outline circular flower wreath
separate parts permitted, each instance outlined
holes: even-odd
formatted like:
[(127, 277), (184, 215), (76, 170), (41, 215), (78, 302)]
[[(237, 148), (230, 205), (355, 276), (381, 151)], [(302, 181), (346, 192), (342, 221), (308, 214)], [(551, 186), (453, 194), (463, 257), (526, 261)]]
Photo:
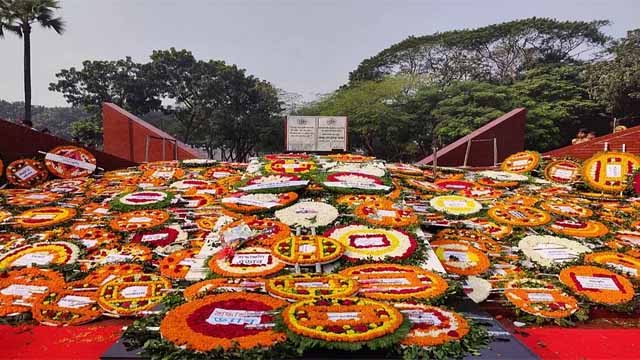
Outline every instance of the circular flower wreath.
[(444, 229), (435, 234), (434, 240), (447, 240), (458, 241), (468, 243), (480, 250), (486, 253), (498, 254), (502, 251), (501, 245), (489, 236), (478, 231), (466, 229)]
[(285, 324), (291, 332), (310, 338), (329, 342), (346, 343), (359, 343), (373, 340), (395, 332), (403, 324), (403, 315), (391, 305), (374, 300), (358, 298), (339, 298), (337, 299), (312, 299), (299, 301), (288, 306), (283, 310), (282, 315)]
[(45, 165), (53, 175), (62, 178), (72, 178), (88, 176), (95, 171), (96, 165), (96, 159), (94, 155), (88, 151), (82, 148), (74, 146), (59, 146), (49, 151), (45, 157)]
[(454, 179), (436, 179), (434, 182), (435, 185), (447, 191), (461, 191), (470, 189), (474, 187), (475, 183), (466, 180)]
[(85, 258), (85, 262), (82, 263), (81, 268), (84, 272), (95, 266), (112, 263), (119, 263), (131, 261), (145, 262), (151, 260), (152, 256), (150, 249), (142, 245), (133, 243), (130, 243), (125, 245), (114, 245), (104, 248), (97, 249), (88, 254)]
[(391, 264), (366, 264), (357, 266), (350, 267), (341, 271), (340, 274), (357, 280), (360, 288), (359, 293), (363, 296), (370, 298), (382, 300), (403, 300), (413, 298), (430, 299), (435, 298), (444, 294), (448, 287), (447, 282), (441, 277), (435, 273), (423, 269), (416, 266), (412, 266)]
[(220, 253), (215, 254), (209, 261), (209, 268), (215, 273), (223, 276), (232, 277), (262, 277), (276, 273), (284, 268), (285, 264), (273, 256), (268, 248), (252, 246), (238, 250), (232, 255), (227, 257)]
[(636, 169), (640, 168), (640, 157), (630, 153), (614, 152), (606, 152), (596, 154), (584, 162), (582, 169), (583, 173), (582, 176), (587, 185), (593, 189), (605, 192), (619, 192), (624, 190), (627, 186), (627, 176), (632, 175)]
[(623, 273), (636, 279), (640, 279), (640, 259), (626, 254), (610, 251), (605, 251), (599, 252), (588, 254), (583, 258), (586, 263), (593, 263), (611, 267)]
[(75, 217), (77, 213), (76, 209), (64, 207), (40, 207), (27, 210), (16, 216), (15, 217), (15, 223), (14, 227), (25, 229), (31, 229), (48, 227), (60, 224), (69, 220)]
[(229, 349), (236, 344), (243, 349), (248, 349), (256, 347), (267, 347), (286, 339), (285, 334), (272, 330), (271, 326), (274, 317), (273, 313), (279, 308), (287, 304), (283, 301), (264, 295), (249, 293), (223, 293), (188, 302), (169, 311), (160, 324), (160, 332), (163, 337), (178, 346), (184, 346), (188, 349), (205, 352), (218, 348)]
[(150, 309), (160, 303), (166, 294), (166, 290), (171, 288), (171, 282), (166, 278), (153, 274), (136, 273), (134, 274), (117, 277), (103, 284), (98, 291), (99, 296), (98, 303), (105, 311), (123, 316), (131, 316)]
[(345, 250), (344, 246), (338, 241), (330, 238), (316, 235), (303, 235), (299, 236), (292, 236), (278, 241), (273, 244), (271, 248), (272, 254), (286, 264), (295, 264), (303, 266), (310, 266), (318, 264), (325, 264), (335, 261), (342, 256)]
[(574, 266), (563, 269), (560, 273), (560, 281), (571, 289), (575, 293), (585, 297), (595, 303), (609, 305), (615, 305), (627, 303), (633, 299), (635, 292), (632, 284), (628, 279), (609, 270), (593, 266)]
[(488, 270), (490, 266), (490, 262), (486, 254), (469, 244), (461, 241), (441, 240), (431, 242), (431, 245), (434, 249), (436, 255), (442, 264), (445, 270), (452, 273), (460, 275), (478, 275)]
[(517, 308), (527, 313), (538, 317), (556, 319), (569, 317), (579, 309), (577, 300), (573, 297), (556, 288), (549, 283), (534, 279), (525, 279), (512, 280), (505, 285), (504, 294), (508, 301)]
[(345, 249), (344, 256), (347, 260), (354, 261), (369, 259), (376, 261), (383, 260), (389, 258), (398, 259), (403, 259), (409, 257), (417, 248), (418, 244), (414, 237), (410, 234), (401, 230), (378, 228), (373, 228), (363, 225), (347, 225), (332, 228), (325, 232), (324, 236), (335, 239), (344, 245)]
[(277, 277), (266, 280), (265, 287), (266, 291), (273, 296), (291, 301), (322, 297), (323, 298), (337, 298), (350, 296), (357, 292), (358, 288), (358, 284), (354, 279), (337, 274), (328, 274), (324, 275), (312, 274), (291, 274)]
[(159, 265), (161, 275), (173, 279), (184, 279), (187, 274), (191, 269), (190, 268), (205, 260), (198, 260), (194, 257), (200, 252), (200, 248), (190, 248), (192, 249), (179, 250), (160, 260)]
[(289, 226), (281, 222), (267, 219), (258, 219), (254, 217), (246, 217), (236, 221), (235, 221), (223, 226), (218, 232), (224, 237), (226, 232), (231, 231), (237, 228), (246, 226), (251, 230), (252, 234), (246, 240), (247, 244), (252, 245), (270, 246), (275, 242), (289, 237), (291, 233)]
[(252, 291), (264, 291), (266, 280), (261, 278), (217, 278), (198, 282), (186, 288), (183, 293), (185, 299), (190, 300), (214, 293), (229, 291), (239, 292)]
[(580, 164), (574, 161), (568, 160), (558, 160), (550, 162), (545, 168), (544, 171), (544, 177), (548, 180), (557, 183), (564, 184), (568, 184), (576, 181), (580, 178), (581, 166)]
[(488, 210), (487, 215), (494, 220), (500, 223), (505, 223), (513, 226), (532, 227), (546, 224), (552, 220), (551, 216), (547, 213), (541, 210), (532, 207), (509, 204), (505, 204), (501, 205), (496, 205)]
[(59, 193), (46, 191), (40, 192), (23, 192), (12, 195), (6, 198), (6, 203), (11, 206), (24, 207), (40, 206), (61, 200), (63, 197), (63, 195)]
[(34, 302), (32, 310), (33, 317), (40, 323), (45, 325), (56, 326), (81, 325), (89, 322), (98, 318), (102, 315), (102, 310), (97, 303), (97, 293), (94, 291), (82, 291), (58, 289), (51, 289), (47, 293)]
[(221, 200), (221, 205), (232, 211), (243, 213), (255, 213), (268, 211), (286, 206), (294, 202), (298, 199), (298, 194), (294, 192), (290, 192), (278, 194), (250, 194), (243, 192), (238, 192), (230, 194)]
[(6, 171), (6, 177), (8, 182), (13, 185), (23, 188), (31, 188), (41, 184), (47, 179), (49, 174), (43, 164), (38, 161), (30, 159), (20, 159), (14, 161), (7, 166)]
[(527, 173), (535, 169), (539, 165), (541, 157), (539, 153), (532, 151), (523, 151), (511, 155), (504, 160), (501, 165), (501, 170), (510, 172), (519, 173)]
[(160, 226), (169, 220), (170, 216), (168, 212), (161, 210), (136, 210), (117, 215), (116, 217), (111, 220), (109, 224), (112, 229), (117, 231), (130, 232), (140, 231), (154, 228)]
[[(513, 172), (485, 170), (486, 171), (481, 171), (477, 173), (479, 176), (502, 182), (520, 182), (527, 181), (528, 177), (524, 175), (518, 174)], [(485, 185), (490, 185), (488, 184), (482, 184)]]
[(529, 235), (520, 240), (517, 247), (532, 261), (543, 266), (548, 266), (573, 260), (583, 253), (592, 252), (589, 248), (583, 245), (578, 242), (558, 237), (546, 235)]
[(337, 198), (336, 201), (339, 204), (350, 206), (350, 207), (357, 206), (363, 203), (367, 202), (376, 201), (380, 201), (384, 198), (378, 195), (358, 194), (359, 195), (353, 194), (343, 195)]
[(508, 225), (496, 223), (483, 218), (474, 218), (466, 220), (472, 226), (479, 227), (479, 231), (480, 231), (494, 238), (499, 240), (506, 237), (510, 235), (513, 231), (512, 227)]
[(63, 265), (76, 262), (79, 252), (79, 248), (72, 243), (59, 241), (60, 242), (42, 242), (25, 245), (14, 249), (5, 253), (0, 256), (0, 269), (23, 266), (47, 266), (53, 264)]
[(165, 208), (170, 205), (173, 198), (173, 194), (168, 192), (158, 191), (135, 191), (137, 192), (124, 193), (117, 196), (109, 202), (111, 209), (122, 212), (144, 209), (160, 209)]
[(540, 204), (541, 208), (555, 214), (570, 217), (586, 218), (593, 215), (593, 211), (587, 208), (568, 201), (545, 201)]
[(270, 173), (285, 174), (306, 174), (311, 172), (315, 170), (316, 166), (314, 162), (310, 160), (286, 159), (279, 159), (277, 160), (273, 160), (265, 165), (265, 171)]
[(45, 293), (50, 289), (56, 289), (64, 286), (64, 280), (60, 274), (56, 271), (34, 268), (25, 268), (21, 269), (0, 273), (0, 317), (18, 315), (30, 311), (32, 305)]
[(608, 227), (602, 223), (590, 220), (582, 221), (577, 221), (562, 219), (563, 220), (558, 220), (549, 225), (548, 228), (555, 233), (568, 236), (587, 238), (594, 238), (603, 236), (608, 233)]
[(282, 174), (274, 174), (255, 177), (248, 180), (242, 185), (238, 189), (245, 192), (252, 193), (278, 193), (296, 191), (305, 188), (309, 182), (308, 180), (302, 180), (298, 175)]
[(386, 185), (382, 178), (366, 174), (354, 172), (335, 172), (327, 174), (325, 180), (320, 182), (324, 187), (331, 191), (341, 193), (381, 194), (389, 192), (391, 189), (390, 182)]
[(416, 345), (426, 347), (441, 345), (447, 342), (452, 341), (459, 340), (468, 334), (470, 330), (469, 324), (460, 314), (437, 307), (420, 304), (396, 303), (393, 305), (412, 323), (411, 328), (405, 339), (402, 342), (403, 345)]
[(346, 153), (348, 154), (331, 154), (326, 156), (331, 159), (339, 162), (352, 163), (356, 163), (374, 161), (375, 157), (359, 155), (357, 154), (350, 154)]
[(80, 242), (86, 249), (93, 249), (105, 245), (109, 245), (117, 242), (120, 238), (120, 236), (103, 228), (97, 227), (81, 227), (83, 228), (71, 230), (68, 236), (69, 240)]
[(354, 214), (360, 219), (364, 220), (369, 223), (375, 225), (393, 227), (403, 227), (413, 225), (418, 223), (418, 218), (411, 208), (397, 209), (393, 202), (386, 200), (370, 202), (361, 204), (354, 210)]
[(385, 167), (379, 163), (348, 163), (344, 164), (337, 164), (326, 171), (331, 173), (336, 172), (341, 172), (356, 173), (365, 174), (377, 177), (383, 177), (386, 173)]
[(447, 195), (443, 196), (438, 196), (431, 199), (430, 204), (435, 210), (447, 214), (456, 216), (473, 214), (482, 210), (482, 204), (473, 199), (456, 195)]
[(331, 205), (320, 202), (300, 202), (296, 204), (275, 212), (275, 216), (281, 221), (289, 226), (314, 227), (325, 226), (330, 224), (337, 218), (339, 214), (337, 209)]

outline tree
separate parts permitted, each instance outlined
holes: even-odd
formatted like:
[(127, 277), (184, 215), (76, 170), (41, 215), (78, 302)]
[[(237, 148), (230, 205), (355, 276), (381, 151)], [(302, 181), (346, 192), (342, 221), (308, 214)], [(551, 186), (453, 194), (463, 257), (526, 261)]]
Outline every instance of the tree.
[(151, 80), (149, 75), (150, 71), (149, 66), (134, 62), (129, 56), (124, 59), (113, 61), (83, 61), (81, 69), (71, 68), (62, 70), (55, 75), (58, 81), (49, 85), (49, 90), (62, 93), (67, 102), (76, 107), (80, 107), (92, 114), (99, 114), (103, 102), (111, 102), (135, 114), (142, 115), (161, 108), (161, 102), (156, 83)]
[(379, 79), (385, 76), (402, 73), (427, 75), (435, 82), (446, 84), (455, 81), (467, 80), (486, 81), (498, 83), (514, 83), (525, 70), (546, 63), (574, 63), (579, 61), (581, 55), (603, 48), (610, 39), (600, 30), (610, 22), (602, 20), (588, 22), (580, 21), (558, 21), (554, 19), (538, 18), (529, 18), (468, 30), (458, 30), (417, 37), (412, 36), (363, 61), (350, 75), (350, 82)]
[(89, 117), (75, 122), (71, 124), (71, 132), (72, 140), (82, 143), (84, 145), (96, 148), (101, 148), (103, 140), (103, 130), (99, 120)]
[(590, 95), (606, 107), (609, 114), (618, 118), (637, 117), (640, 113), (640, 28), (628, 32), (626, 37), (615, 43), (608, 51), (614, 58), (589, 65), (586, 77)]
[(25, 94), (24, 115), (26, 121), (31, 121), (31, 57), (30, 52), (32, 27), (36, 23), (47, 29), (52, 29), (59, 34), (63, 33), (65, 25), (62, 19), (54, 16), (54, 11), (60, 8), (58, 0), (0, 0), (0, 37), (4, 37), (4, 30), (11, 32), (23, 39), (24, 49), (24, 90)]

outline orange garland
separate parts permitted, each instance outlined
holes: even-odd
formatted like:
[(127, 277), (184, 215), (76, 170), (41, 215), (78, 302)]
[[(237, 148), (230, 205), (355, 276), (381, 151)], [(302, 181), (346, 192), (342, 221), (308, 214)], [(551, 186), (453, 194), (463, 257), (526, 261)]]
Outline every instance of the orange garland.
[(46, 325), (57, 326), (80, 325), (89, 322), (98, 318), (102, 315), (102, 310), (97, 303), (97, 293), (94, 291), (80, 291), (57, 289), (51, 289), (34, 303), (32, 313), (35, 319), (40, 323)]
[(354, 210), (354, 214), (359, 218), (364, 220), (369, 223), (375, 225), (393, 227), (403, 227), (413, 225), (418, 223), (418, 219), (417, 215), (413, 213), (413, 210), (409, 208), (401, 209), (396, 209), (393, 202), (386, 200), (381, 201), (367, 202), (360, 205)]
[(216, 291), (249, 291), (264, 290), (266, 280), (261, 278), (218, 278), (197, 282), (184, 289), (183, 296), (188, 300), (192, 300), (198, 297), (211, 294)]
[(358, 289), (358, 284), (356, 280), (348, 277), (337, 274), (315, 275), (317, 274), (289, 274), (265, 280), (265, 287), (266, 291), (275, 297), (281, 298), (292, 301), (318, 297), (327, 298), (337, 298), (353, 295)]
[(610, 305), (624, 304), (632, 300), (635, 294), (632, 283), (626, 278), (611, 271), (603, 268), (592, 266), (573, 266), (563, 269), (560, 273), (560, 281), (571, 289), (575, 293), (586, 297), (590, 300), (596, 303)]
[[(423, 347), (428, 347), (440, 345), (450, 341), (459, 340), (468, 334), (470, 330), (469, 324), (460, 314), (432, 306), (420, 304), (397, 303), (393, 305), (400, 310), (412, 322), (412, 326), (406, 337), (402, 342), (403, 345), (417, 345)], [(431, 318), (437, 319), (437, 322), (428, 320)]]
[(490, 266), (490, 262), (487, 256), (480, 250), (464, 242), (458, 241), (441, 240), (430, 242), (438, 258), (447, 272), (449, 272), (460, 275), (478, 275), (488, 270)]
[(111, 228), (117, 231), (127, 231), (127, 232), (144, 230), (153, 228), (161, 225), (168, 221), (170, 216), (168, 212), (161, 210), (136, 210), (134, 211), (128, 212), (117, 215), (114, 219), (111, 220), (109, 224)]

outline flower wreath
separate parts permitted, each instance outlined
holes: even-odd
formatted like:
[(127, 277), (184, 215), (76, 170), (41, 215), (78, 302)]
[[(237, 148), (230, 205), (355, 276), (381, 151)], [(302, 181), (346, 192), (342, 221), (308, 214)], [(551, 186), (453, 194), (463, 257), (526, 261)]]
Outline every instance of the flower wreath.
[(368, 223), (375, 225), (393, 227), (403, 227), (418, 224), (418, 218), (411, 208), (397, 209), (392, 201), (385, 200), (380, 201), (370, 202), (361, 204), (354, 210), (354, 214), (360, 219), (364, 220)]
[(143, 173), (143, 177), (150, 178), (154, 178), (161, 179), (165, 181), (170, 180), (179, 179), (183, 178), (185, 174), (184, 170), (180, 168), (170, 167), (158, 167), (154, 168), (150, 168)]
[(44, 192), (38, 192), (30, 193), (26, 192), (22, 193), (18, 193), (6, 198), (6, 203), (13, 206), (24, 207), (40, 206), (61, 200), (63, 197), (63, 195), (55, 192), (42, 191)]
[(470, 330), (470, 325), (460, 314), (437, 307), (421, 304), (395, 303), (394, 306), (412, 323), (411, 328), (405, 339), (402, 342), (403, 345), (417, 345), (423, 347), (428, 347), (440, 345), (450, 341), (459, 340), (468, 334)]
[(516, 187), (520, 185), (520, 181), (500, 181), (496, 180), (486, 177), (482, 178), (481, 178), (476, 181), (479, 185), (492, 187), (493, 188), (511, 188)]
[(25, 245), (6, 252), (0, 256), (0, 269), (15, 267), (26, 266), (30, 267), (35, 264), (37, 266), (47, 266), (51, 264), (58, 264), (62, 265), (66, 264), (75, 263), (79, 253), (79, 248), (72, 243), (59, 241), (60, 242), (42, 242)]
[(282, 315), (284, 322), (289, 330), (294, 333), (309, 338), (338, 343), (364, 343), (393, 333), (400, 328), (404, 320), (402, 314), (391, 305), (370, 299), (354, 298), (338, 298), (336, 299), (311, 299), (299, 301), (288, 306), (283, 311)]
[(606, 243), (607, 246), (613, 249), (618, 249), (626, 247), (630, 247), (635, 248), (640, 247), (640, 231), (619, 230), (615, 234), (615, 240), (611, 240)]
[(64, 207), (40, 207), (27, 210), (15, 217), (15, 227), (29, 230), (30, 229), (48, 227), (60, 224), (69, 220), (75, 217), (77, 213), (75, 209)]
[(148, 248), (139, 244), (131, 243), (122, 246), (112, 245), (114, 246), (94, 250), (85, 257), (85, 262), (82, 263), (81, 268), (85, 272), (92, 267), (98, 265), (135, 261), (143, 262), (150, 261), (152, 257), (151, 250)]
[(50, 270), (34, 268), (24, 268), (22, 269), (9, 271), (0, 273), (0, 317), (18, 315), (22, 313), (29, 312), (32, 305), (45, 293), (50, 289), (59, 288), (63, 286), (64, 280), (62, 276), (57, 272)]
[(102, 315), (102, 310), (97, 303), (97, 293), (94, 291), (79, 291), (59, 289), (50, 289), (49, 292), (40, 297), (34, 302), (32, 310), (33, 317), (40, 323), (45, 325), (56, 326), (80, 325), (89, 322), (98, 318)]
[(355, 172), (333, 172), (322, 176), (320, 183), (328, 190), (339, 193), (351, 193), (374, 194), (383, 194), (388, 192), (392, 189), (390, 180), (384, 181), (383, 179), (376, 176)]
[(298, 175), (284, 174), (272, 174), (270, 175), (258, 176), (245, 181), (238, 189), (245, 192), (252, 193), (278, 193), (296, 191), (304, 188), (309, 184), (309, 180), (302, 180)]
[(440, 231), (435, 235), (434, 240), (447, 240), (458, 241), (468, 243), (480, 250), (486, 253), (498, 254), (502, 251), (501, 245), (489, 236), (478, 231), (466, 229), (452, 229), (448, 228)]
[(278, 272), (284, 268), (285, 264), (271, 254), (270, 249), (262, 247), (253, 246), (239, 249), (231, 256), (227, 257), (220, 253), (215, 254), (209, 261), (209, 268), (214, 272), (220, 275), (230, 277), (264, 277)]
[(620, 192), (626, 189), (628, 180), (627, 176), (632, 175), (636, 169), (640, 168), (640, 157), (630, 153), (614, 152), (605, 152), (596, 154), (584, 162), (582, 169), (583, 172), (582, 177), (589, 187), (604, 192)]
[(557, 183), (564, 184), (568, 184), (576, 181), (580, 178), (581, 166), (579, 163), (569, 160), (563, 159), (561, 160), (556, 160), (551, 162), (545, 167), (544, 172), (544, 177), (548, 180)]
[(471, 226), (479, 228), (479, 231), (499, 240), (504, 238), (512, 234), (513, 230), (510, 225), (496, 223), (483, 218), (474, 218), (466, 220)]
[(60, 146), (52, 149), (45, 155), (45, 164), (49, 171), (54, 175), (61, 178), (74, 178), (87, 176), (94, 172), (96, 168), (96, 159), (94, 155), (88, 151), (82, 148), (74, 146)]
[(189, 209), (194, 209), (207, 208), (216, 204), (216, 200), (213, 196), (206, 194), (183, 194), (179, 196), (180, 200), (182, 203), (182, 208)]
[(609, 231), (607, 226), (600, 222), (590, 220), (582, 221), (576, 221), (563, 219), (561, 220), (557, 220), (548, 226), (549, 229), (555, 233), (568, 236), (587, 238), (594, 238), (606, 235)]
[(501, 205), (496, 205), (488, 210), (487, 215), (492, 219), (500, 223), (508, 224), (513, 226), (532, 227), (546, 224), (552, 220), (550, 214), (541, 210), (527, 206), (508, 204), (503, 204)]
[(270, 154), (264, 155), (264, 159), (269, 161), (285, 159), (292, 159), (307, 160), (311, 159), (311, 155), (304, 153), (277, 153), (275, 154)]
[(13, 216), (14, 215), (10, 212), (5, 210), (0, 209), (0, 224), (1, 226), (3, 222), (10, 220)]
[(183, 231), (179, 225), (171, 225), (155, 230), (135, 233), (130, 239), (130, 243), (140, 243), (145, 245), (145, 246), (154, 248), (167, 246), (174, 243), (181, 243), (187, 240), (189, 235), (186, 231)]
[[(190, 248), (192, 249), (179, 250), (160, 260), (159, 265), (161, 275), (173, 279), (184, 279), (187, 274), (191, 269), (192, 266), (197, 265), (198, 261), (195, 257), (200, 252), (200, 248)], [(204, 262), (204, 259), (200, 261)]]
[(363, 155), (344, 153), (346, 154), (333, 154), (327, 155), (327, 157), (335, 161), (349, 163), (354, 163), (369, 162), (375, 160), (375, 157), (369, 156), (363, 156)]
[(163, 187), (166, 183), (166, 179), (161, 178), (157, 177), (131, 177), (120, 180), (120, 185), (124, 187), (135, 186), (145, 189), (146, 188), (152, 188)]
[(243, 192), (235, 192), (228, 195), (221, 200), (221, 205), (232, 211), (243, 213), (254, 213), (268, 211), (286, 206), (295, 202), (298, 198), (298, 194), (294, 192), (290, 192), (277, 194), (250, 194)]
[(478, 275), (488, 270), (490, 266), (490, 262), (486, 254), (468, 243), (460, 241), (445, 240), (431, 241), (431, 245), (434, 249), (436, 255), (442, 264), (445, 270), (452, 273), (460, 275)]
[(138, 165), (138, 169), (142, 171), (145, 171), (151, 169), (166, 168), (164, 169), (178, 168), (180, 167), (180, 163), (179, 161), (171, 160), (165, 160), (161, 161), (157, 161), (147, 162)]
[(173, 194), (168, 192), (158, 191), (150, 191), (139, 191), (127, 193), (123, 193), (117, 196), (108, 203), (111, 209), (122, 212), (145, 209), (160, 209), (165, 208), (170, 205), (173, 198)]
[(585, 263), (593, 263), (614, 268), (624, 274), (636, 279), (640, 279), (640, 259), (626, 254), (610, 251), (604, 251), (602, 252), (598, 252), (587, 254), (584, 258)]
[(341, 275), (352, 278), (358, 281), (360, 294), (365, 297), (382, 300), (401, 300), (413, 298), (428, 299), (432, 299), (440, 296), (444, 294), (448, 287), (447, 283), (440, 275), (413, 265), (382, 264), (367, 264), (346, 268), (340, 272)]
[(38, 161), (30, 159), (21, 159), (11, 162), (6, 169), (6, 174), (7, 181), (13, 185), (23, 188), (32, 188), (45, 182), (49, 174), (44, 165)]
[(417, 249), (418, 244), (414, 237), (410, 234), (401, 230), (378, 228), (373, 228), (363, 225), (352, 224), (348, 225), (335, 227), (326, 231), (323, 236), (335, 239), (344, 245), (345, 251), (343, 256), (350, 261), (354, 261), (369, 259), (376, 261), (383, 260), (389, 258), (400, 260), (409, 257)]
[(560, 281), (567, 286), (575, 293), (585, 297), (591, 301), (596, 303), (608, 305), (614, 305), (627, 303), (633, 299), (635, 292), (632, 284), (628, 279), (609, 270), (594, 266), (571, 266), (560, 271)]
[(536, 204), (541, 200), (540, 198), (535, 196), (519, 195), (515, 195), (502, 200), (503, 203), (513, 205), (525, 206), (532, 207)]
[(82, 206), (82, 217), (92, 218), (92, 219), (105, 217), (110, 214), (110, 209), (108, 205), (102, 203), (94, 202), (89, 203)]
[(337, 209), (331, 205), (321, 202), (314, 202), (306, 201), (304, 202), (300, 202), (288, 207), (275, 212), (275, 216), (282, 222), (290, 226), (313, 227), (325, 226), (330, 224), (338, 217), (339, 213)]
[(384, 198), (378, 195), (360, 194), (350, 194), (348, 195), (342, 195), (336, 199), (336, 203), (346, 205), (350, 207), (354, 207), (366, 202), (380, 201)]
[(265, 165), (265, 171), (269, 173), (286, 174), (308, 174), (316, 169), (316, 165), (313, 161), (309, 160), (289, 159), (279, 159), (275, 160), (272, 160)]
[(337, 274), (328, 274), (324, 275), (310, 274), (289, 274), (265, 280), (265, 290), (271, 295), (275, 297), (291, 301), (295, 301), (318, 297), (327, 298), (338, 298), (351, 296), (358, 291), (358, 283), (354, 279)]
[(328, 173), (341, 172), (356, 173), (369, 175), (377, 177), (384, 177), (387, 173), (383, 164), (368, 162), (370, 163), (340, 163), (336, 164), (328, 169), (327, 170)]
[(568, 317), (575, 313), (579, 308), (577, 300), (573, 297), (556, 288), (551, 284), (547, 282), (535, 279), (522, 278), (510, 281), (505, 285), (504, 295), (509, 302), (518, 309), (527, 313), (538, 317), (554, 319), (559, 319)]
[(23, 235), (16, 233), (6, 232), (8, 233), (0, 233), (0, 253), (4, 253), (13, 249), (21, 247), (28, 244), (28, 242)]
[(95, 286), (99, 286), (117, 277), (130, 275), (144, 271), (142, 265), (137, 264), (119, 263), (112, 263), (114, 264), (109, 264), (93, 269), (82, 281), (87, 284)]
[(404, 182), (409, 186), (419, 190), (428, 192), (443, 193), (448, 191), (444, 189), (431, 182), (413, 179), (404, 179)]
[(547, 235), (530, 235), (521, 239), (518, 244), (518, 248), (532, 261), (543, 266), (552, 266), (556, 264), (574, 260), (581, 254), (591, 252), (589, 248), (577, 242), (563, 238)]
[(593, 211), (587, 208), (568, 201), (545, 201), (540, 204), (541, 208), (555, 214), (570, 217), (587, 218), (593, 215)]
[(291, 233), (289, 226), (281, 222), (268, 219), (258, 219), (254, 217), (246, 217), (223, 226), (219, 232), (223, 236), (228, 231), (243, 226), (247, 226), (252, 231), (252, 235), (248, 238), (246, 240), (249, 245), (256, 245), (270, 246), (277, 241), (290, 237)]
[(267, 347), (286, 339), (285, 334), (272, 330), (273, 313), (279, 308), (285, 305), (284, 301), (264, 295), (249, 293), (234, 293), (212, 295), (183, 304), (169, 311), (160, 324), (160, 332), (163, 337), (178, 346), (184, 346), (188, 349), (204, 352), (213, 350), (217, 348), (229, 349), (236, 344), (242, 349), (248, 349), (258, 347)]
[(215, 278), (217, 279), (204, 280), (191, 285), (184, 290), (183, 295), (187, 300), (191, 300), (208, 295), (219, 292), (233, 291), (237, 292), (258, 291), (264, 291), (266, 280), (261, 278)]
[(318, 264), (325, 264), (335, 261), (341, 257), (345, 250), (344, 246), (338, 241), (331, 238), (315, 235), (302, 235), (300, 236), (293, 236), (274, 242), (271, 248), (272, 254), (283, 262), (289, 264), (295, 264), (303, 266), (312, 266)]
[(103, 284), (98, 291), (98, 304), (106, 311), (117, 315), (126, 316), (136, 315), (157, 305), (163, 299), (166, 290), (171, 288), (171, 283), (168, 279), (154, 274), (138, 273), (134, 274), (117, 277)]
[(472, 187), (464, 190), (458, 191), (458, 194), (462, 196), (467, 197), (478, 200), (489, 200), (496, 199), (502, 196), (504, 192), (493, 187), (476, 185)]
[(434, 182), (435, 185), (446, 191), (461, 191), (470, 189), (474, 187), (475, 183), (466, 180), (454, 179), (436, 179)]
[(437, 211), (450, 215), (458, 216), (469, 215), (476, 213), (482, 210), (482, 204), (473, 199), (457, 195), (446, 195), (442, 196), (433, 197), (429, 202), (431, 206)]
[(513, 154), (509, 156), (502, 162), (500, 166), (501, 170), (510, 172), (519, 173), (527, 173), (535, 169), (539, 165), (541, 157), (538, 152), (530, 151), (524, 151)]
[(120, 236), (103, 228), (95, 227), (81, 227), (83, 228), (71, 230), (68, 234), (68, 239), (78, 242), (88, 249), (93, 249), (105, 245), (110, 245), (115, 243), (120, 240)]
[(396, 175), (422, 176), (424, 171), (415, 166), (407, 164), (397, 163), (393, 164), (387, 164), (386, 167), (389, 172)]
[(119, 214), (109, 222), (110, 227), (115, 231), (132, 232), (140, 231), (154, 228), (160, 226), (169, 220), (170, 216), (168, 212), (161, 210), (137, 210)]
[[(502, 171), (484, 170), (486, 171), (481, 171), (477, 173), (481, 178), (486, 178), (500, 182), (518, 182), (528, 181), (528, 176), (512, 172)], [(486, 182), (487, 183), (477, 181), (483, 185), (487, 185), (492, 186), (490, 183)]]
[(202, 175), (205, 179), (218, 180), (237, 175), (237, 171), (226, 167), (215, 167), (205, 170)]

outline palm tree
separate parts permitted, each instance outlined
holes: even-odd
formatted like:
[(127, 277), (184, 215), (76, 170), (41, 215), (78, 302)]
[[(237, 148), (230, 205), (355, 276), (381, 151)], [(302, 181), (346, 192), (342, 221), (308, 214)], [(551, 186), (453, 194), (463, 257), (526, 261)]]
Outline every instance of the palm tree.
[(58, 0), (0, 0), (0, 38), (4, 37), (4, 31), (12, 32), (23, 39), (24, 49), (24, 79), (25, 103), (24, 120), (31, 123), (31, 82), (30, 49), (32, 25), (36, 23), (40, 24), (42, 27), (52, 29), (60, 35), (64, 30), (64, 21), (59, 17), (54, 17), (54, 10), (60, 8)]

